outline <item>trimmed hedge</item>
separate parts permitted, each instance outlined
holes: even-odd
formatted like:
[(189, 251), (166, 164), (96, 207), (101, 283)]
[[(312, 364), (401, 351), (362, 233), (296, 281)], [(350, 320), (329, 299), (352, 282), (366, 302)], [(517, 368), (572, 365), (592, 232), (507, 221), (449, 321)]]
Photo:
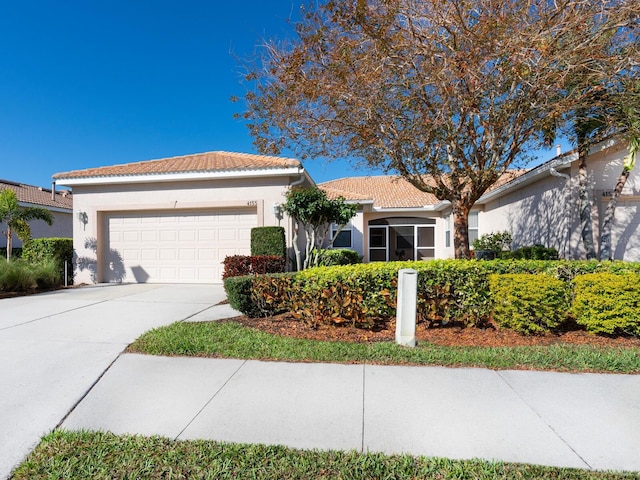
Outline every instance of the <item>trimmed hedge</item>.
[(545, 274), (491, 274), (489, 278), (491, 295), (494, 300), (493, 320), (501, 327), (508, 328), (523, 334), (531, 334), (540, 333), (560, 327), (566, 320), (569, 307), (569, 288), (565, 282)]
[(316, 252), (318, 266), (329, 266), (346, 265), (362, 263), (362, 256), (357, 253), (356, 251), (348, 249), (321, 249)]
[(572, 311), (578, 324), (585, 326), (586, 330), (593, 333), (610, 334), (624, 334), (636, 336), (640, 336), (640, 275), (628, 273), (623, 274), (601, 273), (576, 276), (573, 280), (574, 296)]
[(60, 280), (64, 281), (65, 265), (65, 260), (67, 263), (67, 277), (69, 285), (73, 284), (74, 271), (73, 260), (73, 240), (70, 238), (35, 238), (26, 243), (23, 247), (22, 258), (26, 261), (34, 263), (49, 259), (54, 261), (60, 274)]
[[(433, 325), (442, 325), (452, 321), (462, 322), (468, 326), (482, 326), (491, 316), (496, 298), (507, 297), (521, 302), (513, 310), (519, 317), (513, 321), (499, 320), (503, 326), (530, 333), (558, 327), (566, 317), (571, 282), (576, 276), (593, 272), (605, 272), (615, 275), (630, 273), (640, 274), (640, 264), (624, 262), (564, 261), (485, 261), (436, 260), (427, 262), (377, 262), (365, 264), (312, 268), (294, 274), (278, 275), (254, 275), (240, 281), (242, 288), (233, 284), (229, 288), (237, 298), (230, 303), (249, 317), (268, 316), (287, 311), (310, 324), (348, 324), (370, 328), (386, 322), (396, 314), (398, 271), (402, 268), (412, 268), (418, 271), (418, 320)], [(508, 293), (492, 293), (489, 277), (498, 274), (518, 274), (524, 277), (535, 275), (541, 277), (522, 281), (523, 285), (509, 287)], [(498, 318), (505, 318), (508, 314), (498, 308)]]
[(226, 257), (223, 262), (224, 266), (223, 275), (223, 280), (227, 278), (241, 276), (274, 273), (281, 273), (285, 271), (286, 261), (283, 257), (262, 255), (260, 256), (250, 256), (236, 255)]
[(267, 226), (263, 227), (255, 227), (251, 229), (251, 243), (250, 250), (252, 256), (277, 256), (285, 258), (286, 256), (286, 244), (284, 227), (276, 226)]

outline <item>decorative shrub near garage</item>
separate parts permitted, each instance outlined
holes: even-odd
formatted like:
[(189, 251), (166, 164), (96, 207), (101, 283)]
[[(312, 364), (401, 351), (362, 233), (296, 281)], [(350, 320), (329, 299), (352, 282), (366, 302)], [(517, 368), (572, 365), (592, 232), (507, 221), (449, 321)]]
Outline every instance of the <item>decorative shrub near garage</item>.
[(585, 326), (586, 330), (593, 333), (612, 334), (622, 334), (640, 336), (640, 275), (629, 273), (620, 274), (604, 273), (596, 273), (577, 276), (573, 279), (574, 297), (572, 311), (578, 324)]
[(55, 264), (60, 276), (60, 281), (63, 281), (65, 272), (65, 261), (67, 268), (67, 279), (69, 284), (73, 284), (73, 276), (74, 272), (73, 261), (73, 240), (70, 238), (36, 238), (28, 241), (23, 246), (22, 258), (26, 261), (32, 263), (38, 263), (47, 260), (52, 260)]
[(255, 227), (251, 229), (251, 243), (250, 250), (252, 256), (273, 256), (286, 257), (286, 244), (284, 227), (276, 226), (265, 226), (263, 227)]
[(230, 277), (275, 273), (283, 273), (285, 270), (285, 263), (286, 261), (284, 257), (270, 255), (250, 256), (237, 255), (225, 257), (224, 263), (224, 270), (222, 276), (223, 280)]
[(489, 276), (490, 291), (494, 302), (493, 319), (500, 327), (508, 328), (523, 334), (531, 334), (540, 333), (560, 327), (566, 320), (569, 307), (569, 290), (567, 284), (561, 280), (552, 277), (546, 274), (493, 274)]

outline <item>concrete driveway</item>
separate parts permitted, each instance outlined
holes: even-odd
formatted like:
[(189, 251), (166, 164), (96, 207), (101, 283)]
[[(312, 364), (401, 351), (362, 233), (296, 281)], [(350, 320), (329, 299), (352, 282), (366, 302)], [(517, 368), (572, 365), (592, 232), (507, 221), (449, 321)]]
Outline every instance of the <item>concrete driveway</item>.
[[(186, 319), (196, 320), (203, 317), (211, 318), (215, 305), (227, 297), (221, 285), (182, 285), (126, 284), (89, 286), (36, 295), (0, 300), (0, 453), (0, 478), (7, 478), (11, 472), (39, 442), (40, 437), (55, 428), (126, 347), (141, 334), (149, 329)], [(225, 306), (226, 313), (231, 316), (232, 310)]]

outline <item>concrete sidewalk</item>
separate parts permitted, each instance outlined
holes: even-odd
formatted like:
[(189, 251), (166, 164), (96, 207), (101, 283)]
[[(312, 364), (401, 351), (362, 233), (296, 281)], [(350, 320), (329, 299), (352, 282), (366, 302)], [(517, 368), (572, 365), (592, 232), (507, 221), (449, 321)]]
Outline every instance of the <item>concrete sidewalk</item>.
[(69, 289), (42, 294), (0, 300), (0, 479), (6, 478), (37, 444), (42, 436), (52, 431), (126, 347), (142, 333), (152, 328), (187, 319), (220, 318), (237, 315), (228, 305), (216, 305), (227, 297), (221, 285), (204, 285), (112, 284)]
[(473, 457), (565, 467), (640, 471), (640, 376), (622, 375), (570, 374), (544, 372), (359, 365), (302, 364), (221, 359), (173, 358), (122, 354), (62, 425), (66, 429), (101, 429), (119, 433), (156, 434), (178, 439), (209, 439), (236, 442), (278, 444), (307, 449), (335, 449), (410, 454), (464, 459)]

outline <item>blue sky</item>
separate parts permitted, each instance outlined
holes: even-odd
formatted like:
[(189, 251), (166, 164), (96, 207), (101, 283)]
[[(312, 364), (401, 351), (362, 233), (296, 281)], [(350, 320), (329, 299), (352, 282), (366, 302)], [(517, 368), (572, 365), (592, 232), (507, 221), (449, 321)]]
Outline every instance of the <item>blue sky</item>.
[[(291, 33), (286, 19), (295, 18), (302, 1), (286, 0), (220, 2), (201, 0), (156, 0), (46, 1), (22, 0), (4, 3), (0, 18), (0, 178), (48, 187), (54, 173), (78, 169), (217, 150), (257, 153), (247, 129), (233, 114), (242, 110), (242, 103), (232, 104), (229, 97), (243, 95), (242, 71), (237, 58), (250, 57), (262, 38), (283, 37)], [(317, 183), (335, 178), (370, 173), (351, 169), (346, 162), (327, 163), (319, 160), (305, 162), (305, 167)], [(540, 159), (545, 160), (553, 156), (552, 152), (541, 152)]]

